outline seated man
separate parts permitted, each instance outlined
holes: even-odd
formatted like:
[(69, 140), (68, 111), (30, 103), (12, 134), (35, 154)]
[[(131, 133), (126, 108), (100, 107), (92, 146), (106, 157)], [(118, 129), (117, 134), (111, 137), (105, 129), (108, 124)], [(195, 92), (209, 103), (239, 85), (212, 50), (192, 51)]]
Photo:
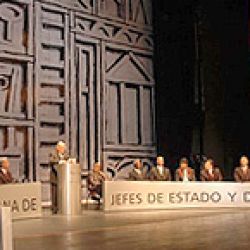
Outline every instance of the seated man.
[(0, 159), (0, 184), (6, 184), (13, 183), (14, 181), (14, 180), (10, 171), (10, 165), (9, 161), (7, 157), (4, 157)]
[(236, 182), (250, 182), (250, 176), (249, 161), (247, 156), (242, 156), (240, 159), (240, 164), (239, 166), (235, 168), (234, 173), (234, 178)]
[(222, 181), (223, 178), (221, 173), (220, 169), (214, 166), (214, 161), (211, 159), (207, 159), (204, 164), (204, 168), (202, 169), (200, 173), (200, 177), (201, 181), (205, 182), (206, 181)]
[(66, 151), (66, 146), (65, 142), (61, 141), (59, 141), (56, 146), (54, 152), (53, 152), (49, 155), (50, 175), (51, 188), (52, 208), (52, 212), (55, 213), (56, 213), (58, 209), (57, 204), (57, 167), (61, 162), (66, 161), (69, 159), (69, 156), (67, 152)]
[(93, 171), (89, 174), (88, 179), (88, 189), (90, 192), (92, 198), (99, 201), (102, 197), (102, 184), (106, 179), (107, 181), (107, 177), (104, 172), (101, 171), (101, 164), (98, 162), (94, 164)]
[(152, 181), (171, 181), (171, 175), (169, 170), (164, 164), (164, 158), (162, 156), (158, 156), (157, 159), (157, 165), (156, 167), (152, 167), (149, 174), (149, 179)]
[(187, 158), (183, 158), (180, 160), (179, 167), (176, 171), (176, 181), (195, 181), (195, 174), (193, 169), (188, 166), (188, 160)]
[(133, 164), (134, 166), (132, 170), (129, 174), (129, 180), (134, 181), (142, 181), (147, 179), (147, 177), (145, 169), (144, 170), (143, 165), (141, 161), (142, 160), (136, 159)]

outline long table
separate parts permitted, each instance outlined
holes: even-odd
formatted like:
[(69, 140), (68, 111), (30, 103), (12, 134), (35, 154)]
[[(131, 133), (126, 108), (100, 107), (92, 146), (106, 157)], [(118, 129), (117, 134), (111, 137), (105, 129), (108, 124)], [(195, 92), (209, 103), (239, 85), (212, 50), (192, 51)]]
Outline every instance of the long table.
[(161, 182), (139, 181), (105, 181), (103, 185), (104, 210), (107, 211), (132, 210), (143, 209), (167, 209), (190, 208), (203, 208), (236, 207), (250, 207), (250, 183), (217, 182)]
[(0, 207), (10, 207), (11, 209), (13, 219), (26, 218), (41, 217), (42, 213), (41, 204), (41, 182), (36, 182), (32, 183), (10, 184), (0, 185)]

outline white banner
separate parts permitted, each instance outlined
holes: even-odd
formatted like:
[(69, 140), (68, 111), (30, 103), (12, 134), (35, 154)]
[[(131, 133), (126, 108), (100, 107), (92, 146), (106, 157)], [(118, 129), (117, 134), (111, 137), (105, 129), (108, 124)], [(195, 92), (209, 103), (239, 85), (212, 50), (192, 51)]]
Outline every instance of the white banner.
[(11, 184), (0, 185), (0, 207), (11, 207), (12, 217), (15, 218), (41, 217), (42, 213), (41, 206), (41, 185), (40, 181), (35, 183)]
[(229, 207), (250, 207), (250, 183), (215, 182), (163, 182), (135, 181), (106, 181), (103, 186), (104, 210), (109, 211), (121, 210), (152, 209), (170, 209), (200, 207), (206, 208)]

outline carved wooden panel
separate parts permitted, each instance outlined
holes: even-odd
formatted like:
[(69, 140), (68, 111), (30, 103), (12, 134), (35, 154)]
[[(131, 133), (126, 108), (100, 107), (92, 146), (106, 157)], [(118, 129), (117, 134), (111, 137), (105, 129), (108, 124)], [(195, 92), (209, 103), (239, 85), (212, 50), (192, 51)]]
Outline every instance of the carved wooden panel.
[(97, 56), (98, 46), (97, 42), (92, 39), (87, 39), (83, 36), (79, 35), (72, 35), (72, 54), (75, 59), (71, 64), (72, 73), (71, 86), (71, 127), (76, 129), (71, 129), (71, 153), (77, 157), (83, 169), (90, 169), (94, 162), (98, 159), (98, 155), (97, 151), (98, 147), (98, 119), (97, 106), (98, 68), (99, 68)]
[(99, 1), (99, 14), (103, 16), (109, 17), (116, 19), (125, 19), (126, 11), (126, 1), (124, 0), (103, 0)]
[(151, 75), (152, 71), (147, 70), (143, 63), (146, 65), (147, 61), (143, 62), (143, 57), (129, 51), (119, 51), (110, 49), (106, 49), (106, 54), (107, 59), (106, 68), (106, 95), (107, 99), (106, 108), (106, 126), (107, 135), (106, 140), (107, 144), (120, 145), (118, 144), (153, 145), (154, 143), (154, 133), (153, 129), (154, 117), (154, 82)]
[(13, 175), (15, 179), (31, 178), (29, 171), (33, 171), (27, 167), (33, 163), (29, 162), (32, 161), (29, 154), (27, 154), (31, 148), (32, 144), (32, 140), (29, 140), (31, 134), (32, 137), (32, 130), (29, 130), (29, 128), (21, 126), (6, 126), (0, 125), (0, 156), (6, 156), (9, 158), (11, 165), (11, 170)]
[(2, 116), (9, 117), (23, 118), (27, 118), (27, 114), (28, 110), (27, 111), (28, 93), (26, 79), (27, 70), (26, 65), (17, 64), (9, 63), (0, 63), (0, 101), (1, 99), (0, 113)]
[(130, 0), (128, 1), (129, 15), (129, 21), (130, 21), (137, 24), (147, 26), (148, 24), (148, 26), (152, 25), (152, 2), (147, 0)]
[[(138, 158), (138, 151), (142, 152), (139, 158), (147, 152), (149, 158), (153, 155), (155, 143), (154, 120), (154, 85), (152, 65), (152, 59), (151, 55), (110, 46), (107, 46), (105, 52), (106, 67), (105, 70), (105, 94), (104, 98), (105, 108), (105, 156), (108, 163), (108, 170), (113, 173), (117, 173), (119, 169), (123, 169), (124, 174), (128, 172), (131, 166), (131, 162), (129, 159)], [(125, 156), (127, 159), (126, 164), (130, 166), (124, 171), (125, 167), (120, 164), (118, 160), (111, 155), (118, 154)], [(131, 157), (128, 158), (128, 152)], [(121, 166), (117, 169), (117, 165)]]
[(31, 35), (32, 31), (31, 29), (32, 21), (27, 19), (29, 15), (32, 19), (32, 1), (1, 1), (0, 4), (0, 50), (3, 51), (18, 53), (26, 53), (31, 52), (32, 46), (31, 41), (28, 36)]
[(34, 163), (33, 158), (33, 138), (34, 124), (33, 101), (33, 93), (32, 78), (33, 70), (31, 54), (33, 47), (31, 42), (33, 38), (32, 24), (33, 20), (33, 11), (32, 1), (27, 0), (25, 1), (1, 1), (0, 4), (0, 156), (8, 156), (10, 160), (13, 174), (16, 179), (21, 179), (25, 178), (33, 180), (34, 169), (33, 168)]
[(104, 165), (105, 169), (116, 178), (122, 178), (126, 176), (135, 158), (141, 158), (146, 166), (152, 165), (152, 158), (155, 154), (155, 106), (154, 101), (155, 89), (152, 60), (153, 42), (151, 22), (151, 0), (35, 0), (17, 0), (9, 1), (1, 0), (0, 5), (0, 157), (5, 155), (10, 157), (13, 173), (16, 178), (27, 178), (31, 180), (41, 180), (43, 184), (43, 201), (50, 201), (48, 157), (58, 140), (65, 140), (72, 157), (76, 157), (81, 163), (82, 169), (89, 170), (95, 161), (101, 161)]
[(73, 22), (73, 30), (78, 33), (83, 33), (88, 35), (92, 37), (93, 36), (100, 39), (116, 43), (132, 45), (135, 49), (137, 47), (149, 50), (153, 50), (153, 39), (151, 31), (143, 31), (137, 27), (129, 26), (120, 23), (116, 23), (106, 20), (105, 21), (97, 19), (81, 14), (77, 13)]
[(36, 19), (35, 42), (36, 48), (35, 53), (36, 59), (35, 70), (36, 96), (37, 96), (35, 105), (36, 107), (36, 159), (38, 168), (37, 171), (37, 178), (45, 182), (49, 182), (48, 155), (53, 149), (58, 140), (65, 140), (68, 145), (69, 137), (69, 82), (68, 31), (69, 27), (68, 20), (68, 16), (64, 10), (57, 7), (36, 3)]

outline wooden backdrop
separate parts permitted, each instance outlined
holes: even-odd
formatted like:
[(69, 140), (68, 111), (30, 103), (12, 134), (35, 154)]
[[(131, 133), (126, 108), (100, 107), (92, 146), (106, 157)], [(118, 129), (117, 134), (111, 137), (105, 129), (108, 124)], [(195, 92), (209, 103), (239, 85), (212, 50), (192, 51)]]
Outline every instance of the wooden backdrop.
[(151, 0), (12, 0), (0, 0), (0, 156), (6, 156), (10, 157), (12, 172), (16, 178), (26, 178), (30, 180), (41, 180), (43, 184), (43, 201), (50, 201), (48, 155), (58, 140), (66, 140), (71, 155), (79, 160), (83, 170), (90, 170), (94, 161), (101, 161), (104, 165), (105, 169), (116, 178), (122, 178), (126, 176), (134, 158), (141, 158), (145, 165), (151, 165), (155, 150), (155, 86), (152, 63), (153, 47), (151, 4)]

